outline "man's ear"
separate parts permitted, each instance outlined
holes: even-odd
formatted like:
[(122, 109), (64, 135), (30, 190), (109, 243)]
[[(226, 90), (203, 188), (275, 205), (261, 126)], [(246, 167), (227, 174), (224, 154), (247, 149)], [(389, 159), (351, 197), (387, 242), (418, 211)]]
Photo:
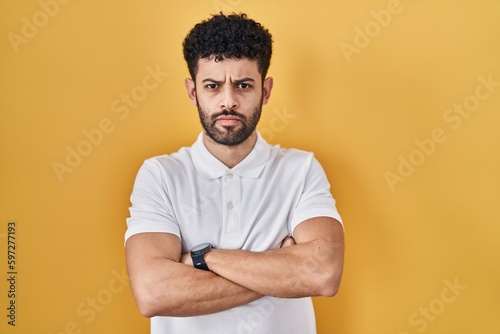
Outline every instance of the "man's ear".
[(272, 89), (273, 87), (273, 78), (271, 77), (269, 77), (265, 79), (263, 83), (263, 103), (264, 105), (267, 104), (270, 98)]
[(195, 83), (192, 79), (188, 78), (186, 78), (185, 81), (185, 86), (187, 91), (188, 97), (193, 105), (197, 105), (196, 91), (196, 87)]

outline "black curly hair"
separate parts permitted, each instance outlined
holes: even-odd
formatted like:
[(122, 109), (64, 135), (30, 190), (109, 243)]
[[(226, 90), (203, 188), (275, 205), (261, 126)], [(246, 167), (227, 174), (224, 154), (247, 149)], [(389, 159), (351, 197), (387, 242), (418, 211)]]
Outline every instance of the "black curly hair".
[(195, 79), (198, 68), (198, 60), (202, 58), (208, 58), (215, 57), (215, 61), (221, 61), (225, 58), (246, 58), (257, 61), (258, 67), (263, 80), (265, 79), (270, 63), (272, 52), (272, 37), (268, 30), (264, 28), (261, 24), (249, 18), (244, 13), (227, 15), (221, 14), (214, 15), (209, 19), (195, 25), (183, 42), (183, 52), (192, 79)]

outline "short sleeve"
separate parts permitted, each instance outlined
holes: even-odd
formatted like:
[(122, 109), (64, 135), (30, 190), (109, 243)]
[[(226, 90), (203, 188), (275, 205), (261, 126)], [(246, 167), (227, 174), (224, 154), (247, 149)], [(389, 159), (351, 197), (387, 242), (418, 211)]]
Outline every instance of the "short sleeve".
[(295, 227), (305, 220), (316, 217), (330, 217), (335, 219), (343, 226), (342, 220), (337, 210), (335, 201), (330, 192), (330, 185), (323, 169), (315, 157), (311, 153), (310, 162), (310, 166), (307, 173), (302, 193), (293, 214), (290, 224), (290, 231), (294, 231)]
[(134, 185), (131, 197), (130, 217), (126, 219), (127, 225), (127, 230), (125, 234), (125, 241), (135, 234), (151, 232), (170, 233), (180, 237), (180, 229), (173, 212), (164, 175), (165, 172), (159, 163), (154, 158), (146, 160), (139, 170)]

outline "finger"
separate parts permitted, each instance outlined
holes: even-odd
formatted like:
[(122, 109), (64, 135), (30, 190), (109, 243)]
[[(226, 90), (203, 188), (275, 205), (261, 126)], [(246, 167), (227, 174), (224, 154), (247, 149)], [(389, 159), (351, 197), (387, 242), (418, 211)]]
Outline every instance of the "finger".
[(289, 236), (288, 236), (282, 241), (281, 248), (292, 246), (297, 244), (296, 243), (293, 237)]

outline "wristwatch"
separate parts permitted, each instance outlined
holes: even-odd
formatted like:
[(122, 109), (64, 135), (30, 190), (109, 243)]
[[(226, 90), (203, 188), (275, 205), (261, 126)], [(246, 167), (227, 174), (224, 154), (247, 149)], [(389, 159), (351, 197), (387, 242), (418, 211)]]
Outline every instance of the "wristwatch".
[(192, 258), (193, 264), (195, 268), (204, 270), (209, 271), (209, 269), (206, 263), (205, 264), (204, 256), (206, 253), (212, 249), (212, 245), (209, 243), (204, 243), (193, 247), (190, 251), (190, 253)]

